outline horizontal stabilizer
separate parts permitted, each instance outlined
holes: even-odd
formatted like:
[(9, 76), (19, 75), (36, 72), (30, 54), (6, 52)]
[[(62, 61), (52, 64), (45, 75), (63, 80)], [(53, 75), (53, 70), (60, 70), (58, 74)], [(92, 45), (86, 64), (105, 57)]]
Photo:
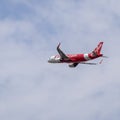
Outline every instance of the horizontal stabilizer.
[(110, 58), (107, 56), (101, 56), (104, 58)]

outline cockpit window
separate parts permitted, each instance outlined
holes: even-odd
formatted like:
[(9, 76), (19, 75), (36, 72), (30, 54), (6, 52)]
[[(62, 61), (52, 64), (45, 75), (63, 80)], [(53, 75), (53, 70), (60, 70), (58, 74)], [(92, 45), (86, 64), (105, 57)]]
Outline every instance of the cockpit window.
[(55, 57), (56, 56), (51, 56), (50, 60), (51, 59), (54, 59)]

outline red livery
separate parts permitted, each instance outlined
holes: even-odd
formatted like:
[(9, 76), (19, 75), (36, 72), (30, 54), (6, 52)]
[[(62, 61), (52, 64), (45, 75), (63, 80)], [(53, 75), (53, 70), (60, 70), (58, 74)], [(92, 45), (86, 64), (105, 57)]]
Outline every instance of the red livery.
[[(47, 61), (50, 63), (69, 63), (69, 67), (75, 67), (80, 63), (81, 64), (85, 64), (96, 65), (96, 63), (88, 63), (87, 61), (95, 59), (99, 57), (103, 57), (103, 54), (99, 53), (101, 52), (101, 47), (102, 49), (103, 42), (100, 42), (96, 48), (90, 53), (82, 54), (65, 54), (60, 48), (60, 42), (58, 46), (57, 45), (57, 50), (59, 54), (60, 55), (51, 56), (49, 60)], [(102, 62), (101, 60), (100, 64)]]

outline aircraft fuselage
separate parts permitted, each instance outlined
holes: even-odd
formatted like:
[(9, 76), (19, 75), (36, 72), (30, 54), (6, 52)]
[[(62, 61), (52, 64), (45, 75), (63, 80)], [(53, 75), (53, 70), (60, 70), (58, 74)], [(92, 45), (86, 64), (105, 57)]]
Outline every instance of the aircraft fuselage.
[(87, 54), (69, 54), (65, 55), (70, 59), (68, 60), (62, 60), (60, 56), (60, 55), (51, 56), (49, 60), (47, 61), (50, 63), (78, 63), (88, 61), (94, 59), (95, 59), (102, 56), (102, 54), (98, 55), (94, 55), (91, 53)]
[(104, 55), (100, 53), (103, 43), (104, 42), (100, 42), (96, 48), (90, 53), (86, 54), (65, 54), (60, 48), (60, 42), (57, 47), (57, 52), (58, 50), (59, 55), (51, 56), (49, 60), (47, 61), (50, 63), (70, 63), (69, 67), (76, 67), (79, 63), (84, 64), (96, 65), (96, 63), (86, 63), (86, 61), (87, 61), (98, 58), (98, 57), (102, 57)]

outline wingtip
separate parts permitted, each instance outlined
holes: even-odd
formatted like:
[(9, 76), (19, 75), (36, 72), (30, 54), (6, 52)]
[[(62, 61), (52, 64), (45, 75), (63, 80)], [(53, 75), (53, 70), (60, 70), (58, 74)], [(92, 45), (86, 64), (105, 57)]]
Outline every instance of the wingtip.
[(60, 41), (57, 47), (58, 48), (59, 48), (61, 44)]
[(103, 60), (103, 59), (98, 63), (101, 64), (102, 64)]

